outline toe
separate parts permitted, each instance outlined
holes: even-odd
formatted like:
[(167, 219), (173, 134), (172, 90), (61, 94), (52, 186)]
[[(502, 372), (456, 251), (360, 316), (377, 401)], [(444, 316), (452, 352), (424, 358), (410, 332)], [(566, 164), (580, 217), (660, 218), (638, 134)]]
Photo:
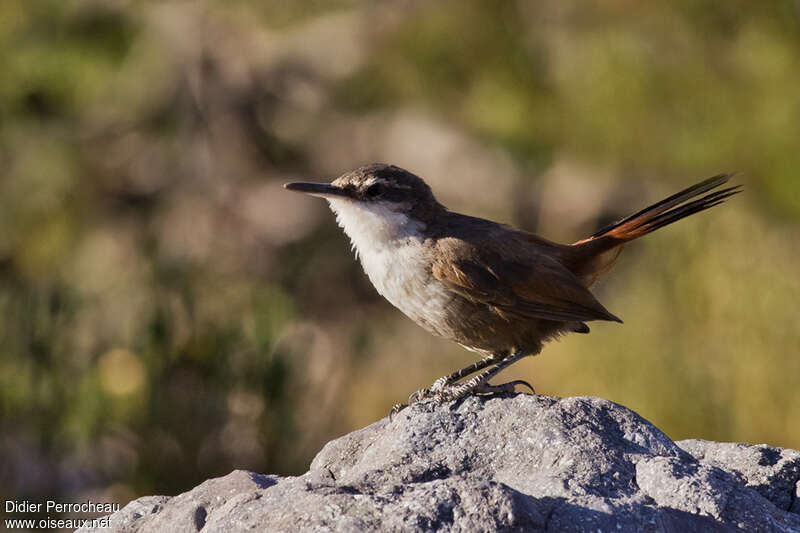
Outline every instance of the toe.
[(448, 376), (444, 376), (439, 378), (432, 384), (431, 389), (433, 391), (437, 391), (442, 389), (446, 386), (448, 385)]
[(516, 393), (516, 386), (525, 386), (529, 388), (533, 394), (536, 394), (535, 389), (527, 382), (523, 380), (517, 380), (497, 385), (492, 385), (488, 383), (484, 383), (475, 389), (475, 393), (484, 394), (509, 393)]
[(527, 387), (531, 392), (533, 395), (537, 394), (534, 388), (531, 384), (526, 381), (522, 380), (516, 380), (509, 383), (508, 384), (512, 385), (512, 391), (519, 385)]
[(392, 421), (394, 416), (401, 411), (407, 407), (408, 407), (408, 404), (401, 403), (397, 403), (391, 408), (389, 413), (388, 416), (390, 422)]
[(430, 389), (424, 388), (411, 394), (408, 399), (408, 403), (410, 404), (418, 402), (424, 400), (433, 396), (433, 394)]
[(450, 385), (442, 388), (435, 392), (434, 399), (438, 406), (446, 402), (460, 399), (474, 391), (475, 386), (471, 384), (462, 384), (458, 385)]

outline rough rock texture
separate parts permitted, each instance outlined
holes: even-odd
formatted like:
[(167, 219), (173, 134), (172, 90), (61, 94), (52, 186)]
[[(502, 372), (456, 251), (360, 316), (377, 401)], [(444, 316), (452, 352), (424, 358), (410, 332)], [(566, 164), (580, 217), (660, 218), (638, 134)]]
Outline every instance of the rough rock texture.
[(437, 406), (430, 402), (410, 406), (391, 421), (385, 419), (326, 444), (303, 476), (283, 478), (240, 471), (204, 483), (179, 497), (144, 497), (133, 502), (112, 516), (112, 531), (229, 532), (248, 530), (273, 531), (615, 531), (709, 531), (800, 532), (800, 452), (770, 447), (691, 440), (676, 443), (632, 411), (603, 399), (518, 396), (471, 397), (459, 403)]

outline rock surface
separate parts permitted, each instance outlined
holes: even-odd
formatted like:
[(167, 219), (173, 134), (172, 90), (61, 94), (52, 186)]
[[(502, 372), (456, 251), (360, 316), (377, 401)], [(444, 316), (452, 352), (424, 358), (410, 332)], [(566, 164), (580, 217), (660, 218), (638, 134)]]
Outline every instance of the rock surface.
[(675, 443), (644, 419), (624, 407), (602, 399), (581, 397), (560, 399), (522, 394), (500, 397), (470, 397), (459, 403), (437, 406), (427, 401), (404, 410), (391, 421), (385, 419), (326, 444), (303, 476), (286, 478), (240, 471), (204, 483), (177, 497), (154, 496), (137, 499), (111, 517), (112, 531), (231, 532), (248, 530), (271, 531), (556, 531), (563, 532), (634, 531), (705, 532), (709, 531), (800, 532), (800, 452), (772, 447), (690, 440)]

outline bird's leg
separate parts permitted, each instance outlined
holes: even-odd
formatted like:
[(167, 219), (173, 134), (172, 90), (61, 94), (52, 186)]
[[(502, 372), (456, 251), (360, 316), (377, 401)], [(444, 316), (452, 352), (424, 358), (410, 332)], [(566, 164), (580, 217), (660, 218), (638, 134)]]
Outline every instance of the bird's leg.
[[(395, 404), (391, 409), (389, 415), (390, 421), (397, 412), (399, 412), (410, 404), (435, 396), (441, 391), (453, 383), (466, 376), (483, 369), (504, 359), (508, 354), (504, 352), (490, 354), (490, 355), (448, 375), (438, 378), (429, 389), (425, 388), (418, 390), (410, 395), (407, 404), (401, 403)], [(526, 383), (525, 384), (533, 390), (531, 386)]]
[(453, 384), (447, 385), (435, 392), (434, 395), (437, 403), (441, 403), (459, 399), (471, 393), (513, 392), (516, 385), (527, 385), (533, 392), (533, 387), (529, 384), (521, 380), (517, 380), (496, 386), (489, 385), (488, 381), (493, 377), (506, 368), (529, 354), (517, 350), (511, 355), (501, 360), (489, 369), (461, 384)]
[(414, 403), (433, 396), (439, 391), (468, 375), (483, 369), (493, 364), (497, 363), (508, 355), (504, 353), (493, 353), (486, 357), (467, 366), (448, 375), (442, 376), (435, 381), (430, 388), (423, 388), (411, 394), (409, 398), (409, 403)]
[(431, 387), (431, 392), (435, 392), (461, 379), (466, 376), (483, 369), (502, 360), (508, 354), (504, 353), (493, 353), (486, 357), (467, 366), (448, 375), (438, 378)]

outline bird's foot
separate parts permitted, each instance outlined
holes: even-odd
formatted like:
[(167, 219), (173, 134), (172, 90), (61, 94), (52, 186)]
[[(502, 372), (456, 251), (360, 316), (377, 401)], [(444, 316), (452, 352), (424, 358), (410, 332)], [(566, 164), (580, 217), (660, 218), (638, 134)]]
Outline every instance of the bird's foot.
[(416, 391), (409, 396), (408, 400), (408, 404), (416, 403), (427, 399), (436, 397), (441, 391), (451, 386), (450, 376), (444, 376), (439, 378), (432, 384), (430, 388), (423, 388)]
[(408, 399), (408, 403), (396, 403), (391, 409), (389, 413), (389, 420), (391, 421), (395, 415), (410, 405), (435, 396), (436, 391), (444, 385), (436, 386), (444, 378), (441, 378), (435, 382), (430, 389), (426, 388), (419, 389), (410, 395)]
[(451, 385), (439, 390), (433, 395), (437, 405), (449, 401), (459, 400), (470, 394), (481, 395), (512, 393), (516, 393), (516, 387), (520, 385), (528, 387), (534, 395), (536, 390), (527, 382), (523, 380), (516, 380), (498, 385), (492, 385), (488, 383), (488, 379), (480, 379), (481, 375), (476, 377), (464, 383)]
[[(526, 386), (536, 395), (535, 388), (524, 380), (517, 380), (497, 385), (492, 385), (487, 382), (506, 367), (525, 356), (526, 354), (519, 351), (496, 362), (498, 356), (492, 355), (472, 365), (447, 376), (443, 376), (435, 381), (430, 388), (423, 388), (411, 394), (407, 404), (400, 403), (393, 406), (389, 414), (389, 419), (409, 405), (428, 399), (433, 398), (438, 406), (449, 401), (459, 400), (470, 394), (483, 394), (514, 393), (518, 385)], [(483, 372), (462, 383), (453, 382), (464, 375), (489, 366), (494, 365), (490, 369)]]
[(411, 404), (433, 397), (435, 394), (436, 389), (430, 388), (432, 389), (423, 388), (416, 391), (410, 395), (408, 399), (408, 403)]

